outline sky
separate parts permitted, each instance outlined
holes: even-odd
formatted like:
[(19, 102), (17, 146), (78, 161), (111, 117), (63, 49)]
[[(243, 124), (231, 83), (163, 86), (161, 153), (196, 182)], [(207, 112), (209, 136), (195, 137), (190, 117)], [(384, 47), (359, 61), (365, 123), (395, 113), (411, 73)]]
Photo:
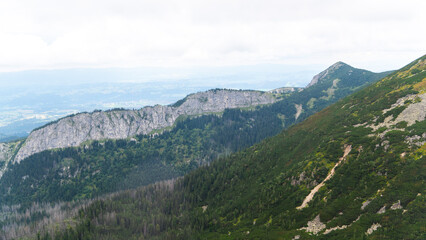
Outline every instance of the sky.
[(293, 0), (106, 0), (77, 0), (69, 1), (47, 0), (0, 0), (0, 72), (43, 69), (47, 70), (77, 68), (145, 68), (156, 67), (185, 68), (259, 65), (266, 64), (279, 64), (287, 66), (313, 66), (324, 68), (338, 61), (343, 61), (353, 66), (376, 71), (381, 71), (399, 68), (426, 53), (426, 32), (424, 28), (426, 21), (426, 1), (422, 0)]

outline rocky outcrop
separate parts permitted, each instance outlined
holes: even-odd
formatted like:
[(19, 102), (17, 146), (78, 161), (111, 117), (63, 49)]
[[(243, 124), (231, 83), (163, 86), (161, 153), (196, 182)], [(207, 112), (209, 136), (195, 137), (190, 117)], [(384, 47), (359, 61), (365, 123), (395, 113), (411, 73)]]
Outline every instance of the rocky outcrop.
[(371, 200), (366, 200), (368, 201), (363, 202), (361, 208), (361, 210), (364, 210), (371, 202)]
[(382, 226), (378, 223), (373, 223), (375, 224), (371, 224), (373, 225), (367, 230), (365, 234), (368, 235), (370, 235), (379, 228)]
[(310, 233), (317, 234), (322, 231), (322, 230), (326, 228), (326, 225), (320, 221), (320, 215), (318, 214), (315, 218), (307, 223), (307, 227), (300, 228), (300, 230), (305, 230), (305, 231)]
[(392, 210), (402, 209), (403, 208), (399, 199), (398, 202), (394, 203), (390, 208)]
[(386, 211), (386, 206), (383, 206), (382, 208), (378, 210), (377, 214), (384, 214)]
[(361, 215), (351, 223), (349, 225), (345, 225), (333, 227), (325, 230), (323, 234), (325, 235), (328, 234), (333, 231), (345, 229), (351, 226), (361, 218)]
[(281, 87), (283, 88), (279, 88), (268, 91), (268, 93), (277, 94), (283, 94), (295, 92), (299, 92), (303, 90), (303, 88), (293, 87)]
[(1, 178), (5, 171), (9, 163), (12, 159), (14, 154), (21, 143), (21, 141), (13, 141), (15, 142), (1, 143), (0, 144), (0, 178)]
[(303, 109), (302, 104), (295, 104), (296, 112), (295, 116), (295, 120), (297, 120), (302, 112)]
[(256, 105), (273, 103), (276, 99), (266, 92), (256, 91), (220, 90), (217, 89), (199, 93), (192, 94), (170, 106), (162, 106), (160, 105), (145, 107), (139, 110), (98, 111), (91, 113), (83, 113), (61, 119), (36, 130), (31, 133), (15, 157), (15, 162), (19, 162), (30, 155), (49, 149), (77, 146), (86, 141), (92, 140), (109, 139), (121, 139), (140, 134), (148, 134), (154, 130), (172, 126), (178, 117), (182, 115), (196, 115), (206, 113), (220, 112), (227, 108), (247, 107)]
[(6, 143), (0, 143), (0, 162), (5, 161), (8, 157), (10, 150), (10, 144)]
[(6, 169), (7, 164), (9, 161), (11, 157), (10, 158), (11, 153), (11, 149), (10, 144), (6, 143), (0, 143), (0, 179), (3, 174), (5, 169)]
[(400, 122), (405, 121), (409, 124), (407, 125), (410, 126), (418, 122), (425, 120), (426, 116), (426, 93), (422, 93), (424, 94), (418, 94), (416, 98), (412, 100), (416, 103), (409, 104), (407, 108), (402, 111), (395, 120), (395, 122)]
[(426, 93), (419, 94), (411, 94), (406, 96), (399, 99), (388, 109), (383, 109), (383, 115), (390, 111), (398, 107), (406, 107), (395, 119), (392, 115), (386, 117), (382, 122), (365, 125), (368, 123), (361, 124), (355, 126), (366, 126), (372, 128), (374, 132), (383, 127), (389, 128), (378, 135), (383, 138), (387, 132), (394, 129), (394, 125), (403, 121), (407, 122), (407, 126), (410, 126), (418, 122), (424, 121), (426, 118)]

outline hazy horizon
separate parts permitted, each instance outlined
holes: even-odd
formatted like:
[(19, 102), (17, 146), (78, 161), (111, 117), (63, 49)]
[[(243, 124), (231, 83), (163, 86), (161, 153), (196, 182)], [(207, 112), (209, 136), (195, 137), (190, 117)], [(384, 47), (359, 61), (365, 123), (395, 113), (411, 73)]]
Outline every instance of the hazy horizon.
[(319, 70), (305, 70), (301, 67), (276, 65), (265, 65), (230, 67), (188, 68), (119, 68), (97, 69), (34, 70), (5, 73), (0, 73), (0, 83), (2, 83), (0, 103), (0, 139), (6, 139), (10, 136), (26, 136), (31, 130), (44, 124), (70, 114), (86, 111), (90, 112), (97, 109), (104, 110), (116, 108), (138, 109), (150, 105), (167, 105), (175, 102), (189, 94), (216, 88), (241, 89), (268, 90), (283, 87), (304, 87)]

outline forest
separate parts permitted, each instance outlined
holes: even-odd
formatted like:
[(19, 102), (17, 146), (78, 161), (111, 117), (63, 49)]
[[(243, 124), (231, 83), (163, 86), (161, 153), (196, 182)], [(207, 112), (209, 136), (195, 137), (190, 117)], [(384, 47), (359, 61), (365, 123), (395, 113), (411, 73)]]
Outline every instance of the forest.
[[(37, 202), (77, 201), (96, 198), (115, 191), (129, 189), (150, 184), (161, 180), (174, 179), (199, 168), (196, 172), (208, 167), (214, 159), (232, 157), (233, 154), (276, 134), (289, 127), (305, 119), (314, 113), (337, 101), (342, 97), (363, 87), (388, 73), (377, 74), (345, 66), (344, 72), (351, 70), (351, 74), (336, 73), (340, 80), (335, 88), (333, 75), (317, 84), (300, 92), (288, 93), (282, 96), (280, 101), (270, 105), (244, 109), (227, 109), (223, 113), (180, 118), (172, 128), (147, 135), (140, 135), (127, 139), (95, 141), (88, 142), (79, 147), (50, 150), (35, 154), (24, 160), (19, 164), (12, 165), (2, 178), (0, 185), (0, 198), (3, 203), (19, 204), (19, 211), (23, 212)], [(328, 170), (328, 165), (320, 166), (315, 176), (317, 181), (323, 178)], [(300, 104), (303, 110), (296, 119), (296, 106)], [(12, 220), (0, 221), (1, 226), (9, 226)], [(203, 197), (212, 186), (203, 186)], [(218, 188), (223, 184), (220, 177), (216, 182)], [(234, 180), (224, 185), (233, 184)], [(152, 225), (157, 230), (157, 223)], [(191, 204), (195, 201), (191, 196)], [(333, 87), (333, 91), (326, 91)], [(152, 230), (148, 224), (146, 228)], [(265, 198), (270, 197), (266, 193)]]
[[(415, 144), (406, 140), (426, 133), (425, 121), (418, 121), (408, 127), (407, 122), (387, 127), (385, 134), (380, 138), (383, 129), (374, 130), (370, 127), (357, 126), (362, 123), (379, 124), (382, 120), (370, 116), (383, 116), (399, 98), (423, 93), (426, 76), (425, 65), (414, 64), (425, 60), (425, 56), (377, 83), (352, 95), (281, 133), (249, 148), (212, 162), (209, 166), (203, 166), (174, 181), (154, 184), (135, 190), (129, 190), (114, 196), (96, 201), (79, 211), (80, 223), (74, 228), (52, 234), (46, 233), (45, 239), (238, 239), (291, 239), (296, 236), (301, 239), (424, 239), (426, 219), (425, 164), (426, 149), (424, 143)], [(338, 168), (334, 177), (317, 193), (308, 207), (301, 210), (296, 209), (309, 192), (313, 182), (321, 182), (325, 177), (323, 169), (329, 170), (343, 154), (344, 147), (350, 145), (352, 150), (342, 166)], [(324, 226), (320, 234), (309, 234), (301, 229), (317, 215)], [(380, 226), (369, 234), (368, 229), (373, 225)], [(299, 176), (298, 182), (293, 181), (295, 176)]]

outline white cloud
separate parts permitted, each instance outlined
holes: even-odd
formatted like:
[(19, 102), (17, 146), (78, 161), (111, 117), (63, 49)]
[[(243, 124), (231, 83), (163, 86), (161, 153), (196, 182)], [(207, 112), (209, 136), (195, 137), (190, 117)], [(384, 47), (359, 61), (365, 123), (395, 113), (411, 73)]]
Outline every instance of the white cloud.
[(112, 67), (226, 65), (238, 65), (272, 63), (297, 64), (318, 64), (326, 66), (340, 59), (355, 66), (376, 70), (383, 70), (400, 67), (409, 61), (424, 54), (426, 49), (426, 34), (423, 30), (426, 17), (422, 10), (426, 9), (426, 0), (410, 0), (402, 1), (364, 0), (352, 1), (330, 0), (271, 1), (265, 0), (220, 0), (212, 1), (190, 0), (122, 0), (118, 1), (104, 0), (82, 0), (66, 1), (44, 0), (0, 1), (0, 71), (84, 67)]

